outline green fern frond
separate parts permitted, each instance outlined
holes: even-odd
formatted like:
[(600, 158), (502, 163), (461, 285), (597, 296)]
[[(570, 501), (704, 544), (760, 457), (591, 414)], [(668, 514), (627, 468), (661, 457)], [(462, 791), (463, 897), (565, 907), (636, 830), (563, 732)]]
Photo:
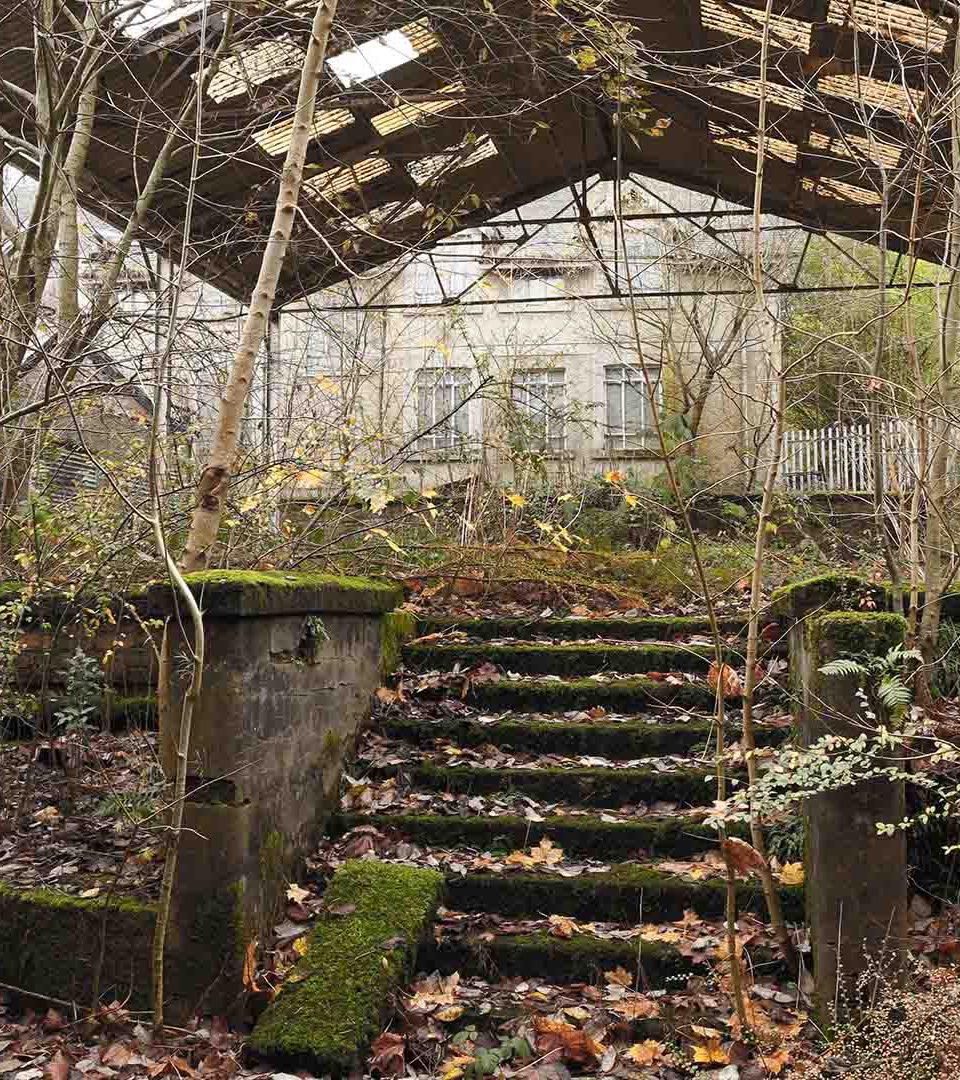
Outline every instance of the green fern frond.
[(820, 673), (827, 676), (835, 676), (839, 677), (865, 674), (866, 670), (862, 664), (855, 660), (849, 659), (838, 659), (829, 662), (818, 669)]
[(884, 707), (892, 711), (901, 710), (909, 706), (912, 700), (912, 691), (902, 680), (899, 676), (888, 676), (881, 680), (877, 690), (877, 697)]

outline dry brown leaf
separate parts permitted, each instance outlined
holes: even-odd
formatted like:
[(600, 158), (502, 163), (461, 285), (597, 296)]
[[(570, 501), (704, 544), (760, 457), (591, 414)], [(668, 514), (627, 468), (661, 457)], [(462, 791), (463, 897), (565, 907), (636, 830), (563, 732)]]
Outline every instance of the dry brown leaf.
[(553, 936), (564, 939), (571, 939), (579, 929), (578, 923), (566, 916), (551, 914), (549, 917), (550, 926), (549, 933)]
[(632, 986), (633, 982), (633, 976), (620, 965), (615, 970), (605, 972), (605, 979), (608, 984), (616, 984), (628, 988)]
[(735, 873), (739, 875), (746, 875), (754, 871), (759, 872), (765, 868), (764, 859), (752, 845), (740, 839), (728, 837), (721, 842), (721, 849), (725, 858), (732, 867)]
[(242, 978), (244, 987), (250, 991), (254, 991), (256, 984), (256, 959), (258, 943), (258, 939), (253, 939), (248, 944), (245, 951)]
[(783, 1070), (791, 1061), (791, 1055), (788, 1049), (783, 1049), (775, 1053), (762, 1055), (761, 1059), (762, 1063), (770, 1075), (779, 1075)]
[(108, 1046), (101, 1055), (101, 1063), (109, 1067), (119, 1069), (124, 1067), (133, 1055), (133, 1051), (128, 1046), (121, 1042), (117, 1041)]
[(666, 1050), (665, 1044), (649, 1039), (633, 1045), (625, 1052), (625, 1056), (633, 1063), (640, 1066), (647, 1066), (657, 1063), (663, 1056)]
[(656, 1002), (644, 997), (637, 997), (609, 1003), (606, 1006), (609, 1011), (627, 1020), (633, 1020), (650, 1018), (659, 1015), (660, 1010)]
[(537, 1049), (542, 1055), (558, 1049), (565, 1060), (579, 1064), (589, 1064), (601, 1058), (605, 1048), (585, 1032), (570, 1024), (544, 1017), (537, 1017), (534, 1021)]
[(405, 1071), (405, 1053), (406, 1045), (404, 1036), (389, 1032), (383, 1032), (373, 1043), (371, 1047), (370, 1069), (379, 1073), (384, 1076), (402, 1076)]
[(44, 1080), (68, 1080), (71, 1069), (71, 1063), (69, 1058), (62, 1050), (57, 1052), (44, 1069)]
[(718, 666), (715, 660), (711, 665), (708, 675), (709, 686), (715, 690), (719, 687), (724, 698), (732, 698), (739, 697), (742, 693), (742, 682), (736, 670), (727, 663)]

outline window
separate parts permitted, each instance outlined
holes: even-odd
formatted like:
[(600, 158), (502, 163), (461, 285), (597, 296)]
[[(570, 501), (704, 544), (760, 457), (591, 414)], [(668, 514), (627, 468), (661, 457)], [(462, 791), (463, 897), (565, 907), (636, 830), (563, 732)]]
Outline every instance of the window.
[(464, 448), (471, 436), (470, 410), (466, 402), (471, 389), (471, 370), (466, 368), (423, 368), (418, 372), (416, 382), (417, 430), (424, 433), (417, 442), (420, 451), (449, 450)]
[(652, 440), (653, 409), (659, 405), (660, 393), (660, 368), (650, 370), (649, 374), (654, 387), (654, 402), (648, 395), (642, 370), (636, 367), (618, 365), (605, 367), (606, 427), (606, 447), (611, 450), (640, 449), (649, 446)]
[(433, 260), (427, 257), (419, 257), (413, 261), (413, 298), (415, 303), (440, 303), (443, 299), (443, 293), (439, 276)]
[(513, 273), (508, 300), (550, 298), (564, 297), (564, 280), (562, 272), (554, 267), (533, 269), (529, 268)]
[(532, 439), (536, 448), (548, 452), (560, 453), (564, 450), (565, 431), (564, 412), (565, 386), (565, 372), (562, 368), (548, 370), (519, 372), (514, 376), (512, 397), (515, 405), (526, 421), (524, 434)]

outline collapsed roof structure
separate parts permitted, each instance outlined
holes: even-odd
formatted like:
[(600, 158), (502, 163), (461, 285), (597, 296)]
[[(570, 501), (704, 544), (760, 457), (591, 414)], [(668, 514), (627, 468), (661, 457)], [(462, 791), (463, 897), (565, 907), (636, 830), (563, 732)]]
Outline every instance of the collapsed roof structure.
[[(773, 0), (766, 84), (760, 78), (766, 4), (759, 0), (622, 0), (609, 6), (559, 0), (467, 0), (457, 5), (419, 5), (403, 0), (342, 0), (329, 46), (297, 224), (276, 299), (282, 304), (368, 270), (464, 226), (477, 225), (552, 191), (567, 187), (586, 227), (590, 216), (583, 193), (588, 176), (648, 175), (749, 206), (753, 199), (761, 93), (767, 104), (763, 209), (808, 227), (856, 237), (935, 258), (943, 257), (953, 184), (950, 89), (956, 33), (953, 7), (933, 0)], [(255, 280), (288, 142), (312, 5), (299, 0), (271, 5), (245, 4), (235, 24), (227, 55), (205, 89), (195, 203), (188, 243), (191, 270), (238, 299), (246, 299)], [(160, 24), (117, 29), (113, 57), (105, 64), (82, 200), (91, 210), (119, 223), (129, 214), (150, 164), (224, 29), (223, 10), (192, 5)], [(0, 128), (35, 141), (31, 118), (15, 88), (33, 93), (33, 27), (13, 0), (0, 2), (0, 77), (11, 89), (0, 95)], [(146, 243), (181, 252), (194, 129), (184, 134), (146, 225)], [(29, 171), (31, 156), (20, 148), (14, 158)]]

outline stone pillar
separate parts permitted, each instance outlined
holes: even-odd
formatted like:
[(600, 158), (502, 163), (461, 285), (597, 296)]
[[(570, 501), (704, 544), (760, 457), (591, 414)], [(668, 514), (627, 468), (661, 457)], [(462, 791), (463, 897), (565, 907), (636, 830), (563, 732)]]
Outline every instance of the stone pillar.
[[(203, 1009), (226, 1012), (241, 996), (243, 965), (248, 946), (276, 921), (282, 909), (286, 884), (298, 861), (314, 848), (337, 794), (341, 763), (368, 714), (374, 690), (380, 684), (386, 613), (401, 599), (395, 586), (350, 578), (276, 573), (208, 572), (188, 578), (204, 614), (206, 657), (201, 696), (194, 714), (188, 772), (188, 793), (174, 910), (169, 940), (171, 983), (182, 1012), (191, 1010), (203, 994)], [(169, 715), (162, 723), (160, 737), (163, 766), (169, 778), (174, 774), (182, 703), (189, 676), (189, 624), (174, 617), (169, 622), (173, 658)], [(169, 612), (174, 601), (170, 589), (157, 587), (147, 597), (154, 611)]]
[[(881, 779), (813, 796), (807, 804), (806, 910), (811, 932), (816, 993), (822, 1021), (829, 1021), (829, 1008), (835, 998), (839, 970), (848, 988), (863, 969), (867, 956), (904, 960), (907, 936), (907, 853), (905, 832), (880, 836), (876, 824), (901, 822), (905, 812), (904, 783)], [(819, 667), (837, 658), (881, 655), (903, 640), (905, 623), (901, 615), (838, 611), (806, 619), (790, 641), (794, 683), (801, 691), (799, 718), (803, 743), (808, 746), (828, 734), (857, 737), (870, 723), (857, 696), (858, 676), (824, 676)]]

